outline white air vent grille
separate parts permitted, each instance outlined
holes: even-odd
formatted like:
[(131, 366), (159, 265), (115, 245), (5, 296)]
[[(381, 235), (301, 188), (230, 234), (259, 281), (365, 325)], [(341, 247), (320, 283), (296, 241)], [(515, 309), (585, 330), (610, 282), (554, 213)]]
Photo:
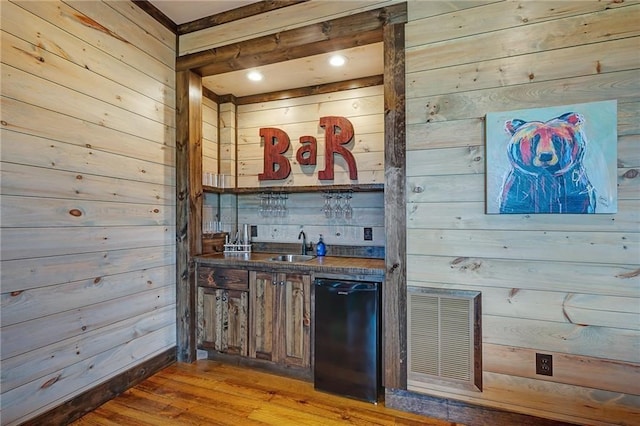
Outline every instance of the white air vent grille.
[(466, 384), (475, 389), (481, 388), (481, 340), (479, 335), (480, 307), (480, 296), (479, 292), (455, 291), (446, 291), (422, 288), (409, 288), (409, 295), (408, 338), (409, 360), (409, 380), (427, 381), (431, 378), (437, 378), (439, 382), (453, 381), (459, 384)]

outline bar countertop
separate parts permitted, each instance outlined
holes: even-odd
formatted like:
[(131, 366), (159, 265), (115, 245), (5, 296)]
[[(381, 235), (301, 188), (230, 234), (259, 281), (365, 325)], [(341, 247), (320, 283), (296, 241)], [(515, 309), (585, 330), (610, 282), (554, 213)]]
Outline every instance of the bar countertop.
[(195, 256), (195, 260), (199, 265), (234, 267), (267, 269), (271, 270), (297, 272), (360, 275), (369, 275), (384, 276), (385, 270), (385, 261), (381, 259), (330, 256), (316, 257), (308, 261), (296, 262), (290, 262), (274, 261), (270, 259), (280, 255), (282, 253), (259, 253), (253, 252), (246, 254), (208, 254)]

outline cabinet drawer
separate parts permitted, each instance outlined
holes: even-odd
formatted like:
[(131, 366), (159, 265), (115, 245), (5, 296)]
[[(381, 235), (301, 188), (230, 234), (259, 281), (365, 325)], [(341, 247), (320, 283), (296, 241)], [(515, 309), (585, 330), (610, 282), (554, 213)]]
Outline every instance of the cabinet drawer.
[(248, 290), (248, 279), (249, 275), (247, 270), (223, 268), (198, 265), (197, 270), (197, 285), (201, 286), (240, 290)]

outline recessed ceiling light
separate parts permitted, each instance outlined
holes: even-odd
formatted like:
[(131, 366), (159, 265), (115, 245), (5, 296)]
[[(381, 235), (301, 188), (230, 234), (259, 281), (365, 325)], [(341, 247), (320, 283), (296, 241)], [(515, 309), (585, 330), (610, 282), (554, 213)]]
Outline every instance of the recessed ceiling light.
[(247, 74), (247, 78), (252, 81), (260, 81), (263, 79), (263, 75), (258, 71), (254, 70), (252, 71), (251, 71)]
[(347, 61), (345, 57), (341, 55), (334, 55), (330, 58), (329, 62), (332, 66), (337, 67), (343, 66), (346, 62)]

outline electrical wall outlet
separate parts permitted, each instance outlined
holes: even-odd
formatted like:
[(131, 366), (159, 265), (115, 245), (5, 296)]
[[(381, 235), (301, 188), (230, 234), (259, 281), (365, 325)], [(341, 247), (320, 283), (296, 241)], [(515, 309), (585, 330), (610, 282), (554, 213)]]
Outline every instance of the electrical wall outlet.
[(368, 227), (365, 227), (364, 230), (364, 240), (367, 241), (372, 241), (373, 239), (373, 235), (372, 228)]
[(251, 235), (249, 236), (253, 237), (257, 237), (258, 235), (258, 226), (256, 225), (251, 225), (251, 232), (250, 230)]
[(553, 376), (552, 355), (546, 354), (536, 353), (536, 374), (540, 375)]

